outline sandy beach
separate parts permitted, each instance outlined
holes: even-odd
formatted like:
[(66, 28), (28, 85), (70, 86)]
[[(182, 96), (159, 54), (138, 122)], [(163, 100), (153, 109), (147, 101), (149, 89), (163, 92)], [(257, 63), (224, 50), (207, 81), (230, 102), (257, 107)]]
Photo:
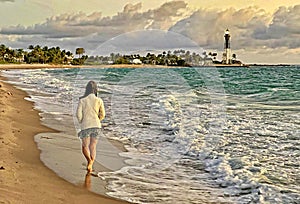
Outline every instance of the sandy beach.
[[(0, 127), (0, 152), (1, 156), (0, 169), (0, 203), (103, 203), (107, 204), (128, 203), (111, 198), (93, 193), (88, 190), (89, 184), (91, 178), (87, 177), (85, 184), (79, 185), (74, 185), (66, 181), (59, 177), (42, 163), (40, 159), (40, 153), (34, 141), (34, 136), (39, 133), (48, 132), (56, 132), (42, 125), (41, 125), (38, 111), (34, 110), (31, 102), (24, 100), (27, 95), (26, 93), (13, 87), (5, 82), (5, 78), (0, 77), (0, 116), (1, 120)], [(46, 68), (50, 66), (40, 66), (32, 65), (28, 66), (14, 65), (1, 65), (0, 69), (23, 68)]]
[(50, 68), (145, 68), (149, 67), (154, 68), (175, 68), (172, 66), (157, 65), (139, 64), (122, 64), (102, 65), (67, 65), (43, 64), (0, 64), (0, 70), (13, 69), (31, 69)]
[(63, 65), (47, 64), (0, 64), (0, 70), (11, 69), (32, 69), (49, 68), (75, 68), (80, 67), (82, 66), (68, 65)]

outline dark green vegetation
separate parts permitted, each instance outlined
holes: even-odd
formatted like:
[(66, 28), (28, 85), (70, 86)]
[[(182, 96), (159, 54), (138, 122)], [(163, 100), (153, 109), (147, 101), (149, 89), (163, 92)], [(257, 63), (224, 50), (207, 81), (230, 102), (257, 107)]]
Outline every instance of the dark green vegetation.
[[(76, 48), (75, 53), (78, 57), (74, 57), (73, 53), (69, 51), (63, 50), (59, 47), (53, 47), (49, 48), (46, 46), (42, 47), (39, 45), (30, 45), (27, 50), (21, 49), (12, 49), (2, 44), (0, 47), (0, 64), (5, 64), (12, 63), (19, 64), (23, 63), (30, 64), (51, 64), (74, 65), (96, 65), (119, 64), (137, 64), (154, 65), (177, 66), (212, 66), (225, 63), (222, 61), (217, 61), (217, 53), (208, 52), (204, 52), (200, 54), (184, 50), (183, 49), (170, 51), (164, 51), (158, 54), (148, 53), (142, 57), (140, 54), (122, 55), (118, 53), (112, 53), (108, 56), (91, 56), (85, 55), (85, 48)], [(232, 64), (242, 64), (240, 61), (236, 59), (236, 55), (234, 53), (232, 60)]]
[(85, 52), (84, 48), (76, 48), (76, 54), (78, 54), (78, 58), (74, 58), (73, 54), (69, 51), (63, 50), (59, 47), (53, 47), (49, 48), (46, 46), (42, 47), (39, 45), (34, 46), (30, 45), (27, 50), (19, 49), (12, 49), (2, 44), (0, 47), (0, 63), (3, 64), (10, 63), (14, 63), (18, 64), (25, 63), (30, 64), (34, 63), (45, 64), (58, 64), (71, 65), (69, 64), (76, 65), (82, 65), (88, 57), (87, 55), (83, 55)]
[(198, 54), (194, 53), (190, 53), (190, 51), (180, 50), (174, 50), (173, 52), (169, 51), (163, 51), (163, 52), (159, 54), (147, 53), (144, 57), (139, 54), (126, 55), (122, 55), (118, 53), (111, 53), (110, 56), (91, 56), (87, 59), (86, 64), (143, 64), (156, 65), (179, 66), (187, 66), (190, 64), (194, 63), (198, 63), (206, 59), (206, 60), (211, 61), (208, 56), (201, 56)]
[[(158, 54), (148, 53), (142, 57), (140, 54), (122, 55), (118, 53), (112, 53), (108, 56), (91, 56), (86, 60), (86, 64), (92, 65), (103, 64), (143, 64), (154, 65), (177, 66), (212, 66), (226, 63), (224, 60), (220, 61), (217, 60), (217, 53), (207, 52), (205, 51), (200, 54), (193, 52), (188, 51), (181, 49), (177, 50), (169, 51), (164, 51)], [(243, 64), (238, 60), (236, 58), (236, 54), (233, 54), (232, 59), (232, 64)]]

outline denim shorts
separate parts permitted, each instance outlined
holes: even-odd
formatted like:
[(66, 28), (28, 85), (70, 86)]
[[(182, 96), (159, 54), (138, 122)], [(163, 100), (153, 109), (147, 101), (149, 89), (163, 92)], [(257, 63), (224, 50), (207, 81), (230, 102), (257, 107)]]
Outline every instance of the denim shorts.
[(93, 137), (98, 138), (100, 137), (102, 133), (101, 128), (90, 128), (82, 130), (78, 133), (78, 137), (81, 139), (85, 138), (86, 137)]

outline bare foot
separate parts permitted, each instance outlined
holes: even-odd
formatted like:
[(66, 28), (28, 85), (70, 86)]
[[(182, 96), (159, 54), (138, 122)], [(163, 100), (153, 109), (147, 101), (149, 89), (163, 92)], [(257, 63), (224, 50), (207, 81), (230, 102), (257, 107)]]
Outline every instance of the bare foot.
[(88, 173), (92, 172), (93, 171), (92, 167), (94, 162), (92, 159), (88, 164), (87, 169)]

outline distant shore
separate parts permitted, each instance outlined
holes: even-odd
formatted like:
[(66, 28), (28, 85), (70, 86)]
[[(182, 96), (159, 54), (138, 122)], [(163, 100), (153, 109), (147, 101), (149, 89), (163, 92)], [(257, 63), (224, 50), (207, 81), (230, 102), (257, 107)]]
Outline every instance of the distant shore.
[(50, 68), (145, 68), (149, 67), (154, 68), (170, 68), (174, 66), (171, 66), (158, 65), (138, 64), (122, 64), (102, 65), (71, 65), (53, 64), (0, 64), (0, 70), (11, 69), (31, 69)]
[[(151, 68), (180, 68), (180, 66), (171, 66), (161, 65), (141, 64), (117, 64), (105, 65), (107, 64), (99, 65), (73, 65), (53, 64), (0, 64), (0, 70), (13, 69), (31, 69), (52, 68)], [(234, 65), (227, 65), (217, 64), (214, 66), (202, 66), (205, 67), (247, 67), (268, 66), (272, 67), (276, 66), (292, 66), (294, 65), (286, 64), (249, 64), (242, 66)]]

